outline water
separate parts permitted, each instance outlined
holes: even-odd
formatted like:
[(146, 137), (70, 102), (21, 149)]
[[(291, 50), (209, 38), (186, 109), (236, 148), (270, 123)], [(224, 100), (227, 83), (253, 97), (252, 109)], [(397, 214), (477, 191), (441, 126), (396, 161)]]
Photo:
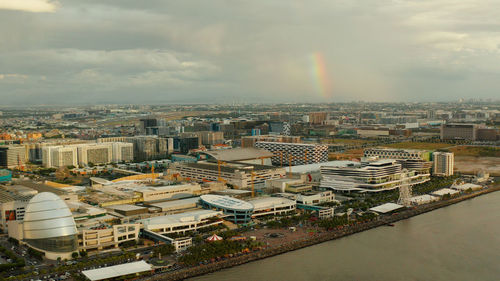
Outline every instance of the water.
[(332, 241), (232, 268), (192, 279), (199, 280), (364, 280), (500, 280), (500, 191), (469, 200), (406, 220), (395, 223), (395, 227), (381, 227)]

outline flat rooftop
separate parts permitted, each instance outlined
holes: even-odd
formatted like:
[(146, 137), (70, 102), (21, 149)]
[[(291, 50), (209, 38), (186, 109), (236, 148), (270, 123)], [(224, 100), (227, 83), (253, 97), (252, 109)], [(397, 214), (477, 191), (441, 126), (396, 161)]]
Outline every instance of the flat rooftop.
[(386, 203), (369, 209), (370, 211), (374, 211), (380, 213), (386, 213), (394, 211), (405, 207), (403, 206), (398, 204), (392, 203)]
[(126, 275), (144, 272), (152, 270), (152, 266), (144, 261), (139, 261), (135, 262), (127, 263), (113, 266), (105, 267), (97, 269), (89, 270), (81, 271), (88, 279), (92, 281), (108, 279)]
[(217, 150), (202, 152), (218, 160), (225, 161), (239, 161), (253, 159), (257, 159), (261, 157), (268, 158), (272, 157), (274, 154), (266, 150), (255, 148), (236, 148), (232, 149)]
[(146, 227), (150, 225), (167, 225), (184, 224), (189, 222), (193, 222), (200, 221), (207, 218), (216, 216), (222, 214), (222, 211), (204, 210), (198, 210), (176, 214), (162, 216), (158, 216), (145, 219), (139, 220), (139, 222), (143, 223)]
[[(233, 173), (237, 170), (245, 171), (249, 172), (253, 170), (266, 170), (279, 169), (272, 166), (261, 165), (255, 164), (249, 164), (237, 162), (226, 162), (225, 164), (221, 164), (220, 167), (222, 172)], [(186, 162), (178, 164), (179, 165), (185, 166), (193, 168), (210, 170), (214, 171), (218, 171), (218, 164), (204, 161), (200, 161), (196, 163), (186, 163)]]
[(311, 172), (320, 171), (320, 167), (324, 166), (335, 167), (346, 167), (350, 165), (359, 165), (359, 162), (349, 161), (327, 161), (329, 162), (317, 163), (310, 164), (304, 165), (292, 166), (291, 169), (292, 173), (307, 173)]

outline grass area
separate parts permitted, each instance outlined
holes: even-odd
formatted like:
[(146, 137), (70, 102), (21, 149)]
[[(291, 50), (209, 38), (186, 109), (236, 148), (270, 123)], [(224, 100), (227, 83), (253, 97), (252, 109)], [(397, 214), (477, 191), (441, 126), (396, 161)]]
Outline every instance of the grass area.
[(447, 143), (439, 143), (419, 142), (413, 142), (409, 141), (411, 142), (404, 142), (391, 144), (383, 145), (385, 147), (397, 148), (404, 149), (415, 149), (434, 150), (441, 149), (452, 146), (451, 144)]
[(455, 156), (463, 156), (484, 157), (500, 157), (500, 149), (497, 147), (487, 147), (483, 146), (479, 147), (473, 146), (459, 146), (451, 148), (450, 147), (449, 151), (454, 152)]

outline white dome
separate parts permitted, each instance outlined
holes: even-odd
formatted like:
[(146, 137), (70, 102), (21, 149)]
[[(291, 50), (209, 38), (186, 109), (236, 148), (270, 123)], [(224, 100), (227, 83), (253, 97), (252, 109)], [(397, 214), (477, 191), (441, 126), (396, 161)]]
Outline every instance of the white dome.
[(38, 194), (31, 199), (25, 211), (23, 227), (24, 229), (24, 239), (43, 239), (67, 236), (77, 234), (76, 225), (70, 210), (64, 201), (59, 197), (53, 193), (48, 192), (44, 192)]

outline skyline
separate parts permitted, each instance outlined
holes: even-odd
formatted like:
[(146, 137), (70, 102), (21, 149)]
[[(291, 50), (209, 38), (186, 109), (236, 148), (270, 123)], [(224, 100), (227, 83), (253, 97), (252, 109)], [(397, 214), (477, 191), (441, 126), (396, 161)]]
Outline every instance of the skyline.
[(497, 99), (500, 83), (496, 78), (500, 72), (500, 21), (493, 12), (500, 7), (499, 1), (385, 1), (367, 4), (361, 1), (338, 2), (320, 1), (310, 6), (304, 1), (257, 3), (240, 3), (230, 6), (224, 1), (197, 1), (181, 2), (149, 1), (145, 4), (132, 1), (53, 1), (39, 0), (9, 1), (1, 0), (0, 5), (0, 82), (0, 95), (3, 104), (16, 106), (50, 104), (71, 105), (94, 104), (125, 104), (230, 103), (234, 100), (245, 103), (356, 102), (394, 102), (413, 101), (434, 102), (455, 101), (460, 98)]

